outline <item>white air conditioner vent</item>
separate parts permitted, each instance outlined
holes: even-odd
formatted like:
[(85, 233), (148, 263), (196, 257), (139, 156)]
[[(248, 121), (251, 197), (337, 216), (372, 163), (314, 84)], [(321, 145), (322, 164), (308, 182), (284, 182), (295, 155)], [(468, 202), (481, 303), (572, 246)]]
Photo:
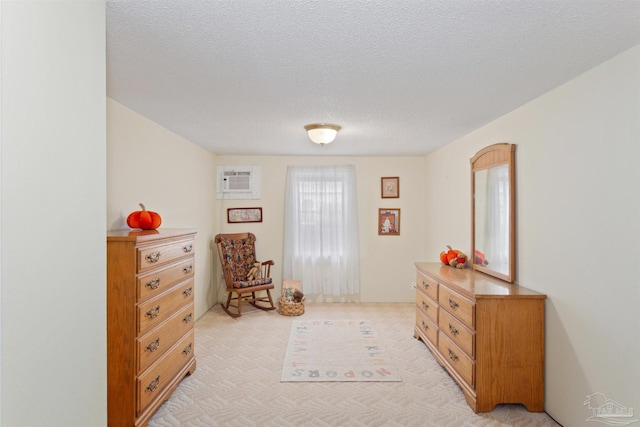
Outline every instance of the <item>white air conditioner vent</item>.
[(217, 166), (217, 199), (260, 199), (260, 166)]
[(231, 192), (238, 191), (251, 192), (251, 171), (223, 171), (223, 192)]

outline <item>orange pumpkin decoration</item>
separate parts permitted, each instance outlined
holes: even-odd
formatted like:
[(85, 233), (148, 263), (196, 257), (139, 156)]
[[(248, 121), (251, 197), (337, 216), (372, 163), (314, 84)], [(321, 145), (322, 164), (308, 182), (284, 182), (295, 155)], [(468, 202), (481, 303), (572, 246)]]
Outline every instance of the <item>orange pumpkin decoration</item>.
[(154, 230), (158, 228), (161, 224), (161, 218), (159, 214), (155, 212), (151, 211), (147, 211), (144, 205), (140, 202), (141, 211), (135, 211), (129, 214), (127, 218), (127, 225), (132, 228), (136, 228), (146, 230)]
[(457, 257), (460, 252), (459, 250), (453, 250), (451, 246), (447, 245), (448, 251), (445, 251), (441, 252), (440, 256), (440, 260), (443, 264), (448, 265), (450, 265), (450, 261), (457, 258)]

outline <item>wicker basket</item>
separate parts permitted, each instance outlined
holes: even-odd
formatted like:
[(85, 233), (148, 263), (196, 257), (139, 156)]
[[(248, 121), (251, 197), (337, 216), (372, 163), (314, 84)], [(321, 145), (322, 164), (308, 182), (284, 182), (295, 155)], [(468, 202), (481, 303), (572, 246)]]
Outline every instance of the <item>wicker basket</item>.
[(283, 296), (280, 300), (279, 314), (286, 316), (298, 316), (304, 314), (304, 296), (301, 302), (288, 301)]

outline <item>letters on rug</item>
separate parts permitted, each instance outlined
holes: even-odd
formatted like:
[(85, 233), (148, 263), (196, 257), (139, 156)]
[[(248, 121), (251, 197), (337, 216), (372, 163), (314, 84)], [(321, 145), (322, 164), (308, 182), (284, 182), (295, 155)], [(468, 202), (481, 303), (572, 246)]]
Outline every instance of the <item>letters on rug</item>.
[(292, 325), (283, 366), (281, 382), (346, 382), (375, 381), (402, 381), (390, 357), (386, 352), (379, 336), (370, 322), (366, 320), (294, 320)]

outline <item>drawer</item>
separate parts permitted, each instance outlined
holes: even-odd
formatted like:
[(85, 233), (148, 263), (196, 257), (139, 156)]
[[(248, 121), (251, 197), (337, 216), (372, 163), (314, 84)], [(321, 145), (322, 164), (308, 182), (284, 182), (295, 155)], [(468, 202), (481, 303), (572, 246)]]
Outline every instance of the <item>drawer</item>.
[(192, 329), (188, 334), (183, 337), (179, 342), (161, 357), (161, 358), (142, 374), (137, 378), (137, 409), (138, 413), (145, 409), (162, 391), (175, 377), (179, 372), (194, 356), (194, 333)]
[(448, 363), (464, 380), (467, 384), (474, 388), (475, 388), (474, 380), (475, 378), (475, 362), (470, 358), (445, 335), (440, 332), (438, 347), (439, 351)]
[(475, 304), (452, 291), (446, 287), (441, 285), (440, 287), (438, 300), (440, 307), (455, 315), (460, 320), (466, 324), (471, 329), (475, 329)]
[(416, 312), (416, 326), (419, 330), (421, 334), (429, 340), (433, 345), (437, 347), (438, 343), (438, 328), (437, 324), (431, 321), (421, 310), (417, 309)]
[(425, 275), (418, 271), (416, 281), (416, 287), (427, 295), (433, 300), (438, 301), (438, 283), (433, 279)]
[(445, 310), (441, 310), (440, 313), (439, 326), (442, 333), (446, 334), (449, 338), (472, 358), (475, 359), (475, 333), (449, 313)]
[(194, 239), (191, 239), (157, 245), (149, 246), (142, 246), (137, 249), (137, 259), (138, 273), (140, 273), (174, 261), (184, 257), (195, 254), (195, 243)]
[(428, 317), (435, 323), (439, 322), (438, 321), (438, 304), (419, 290), (416, 294), (416, 303), (418, 308)]
[(168, 320), (146, 334), (136, 340), (137, 351), (138, 355), (138, 368), (137, 373), (143, 371), (175, 344), (176, 341), (194, 327), (194, 304), (192, 303), (172, 316)]
[(173, 265), (158, 270), (154, 270), (150, 273), (138, 277), (137, 282), (137, 297), (139, 301), (152, 297), (161, 293), (168, 289), (177, 283), (185, 280), (193, 276), (195, 271), (195, 261), (192, 255), (190, 258)]
[(194, 283), (192, 278), (186, 281), (157, 296), (137, 305), (138, 330), (138, 334), (141, 334), (160, 324), (169, 318), (179, 309), (186, 304), (192, 302), (194, 297), (193, 293)]

